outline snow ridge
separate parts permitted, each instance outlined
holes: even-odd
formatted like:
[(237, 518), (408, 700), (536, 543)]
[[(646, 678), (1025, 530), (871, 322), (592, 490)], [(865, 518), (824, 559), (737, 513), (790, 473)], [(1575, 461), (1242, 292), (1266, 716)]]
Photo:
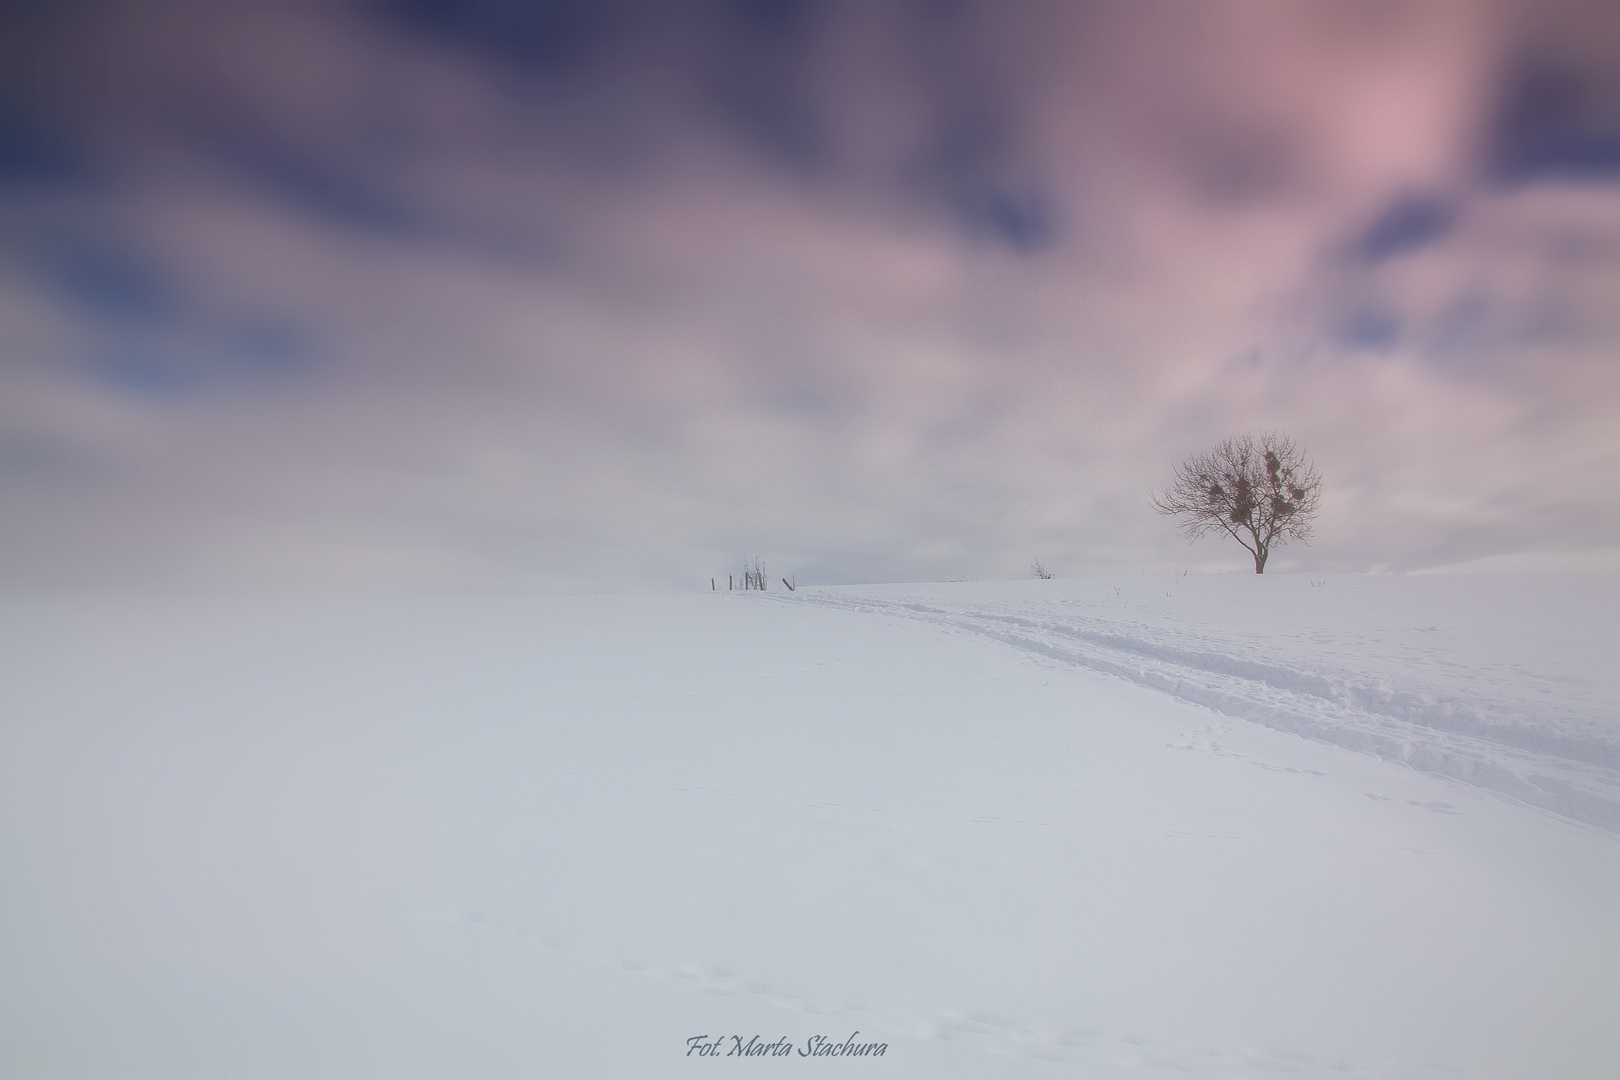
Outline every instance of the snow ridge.
[(1310, 671), (1296, 661), (1257, 660), (1240, 655), (1242, 642), (1074, 614), (1057, 618), (1021, 613), (1018, 605), (965, 604), (949, 607), (914, 601), (802, 591), (795, 600), (855, 612), (901, 617), (953, 631), (975, 634), (1046, 659), (1107, 674), (1240, 719), (1405, 764), (1620, 834), (1620, 740), (1601, 720), (1565, 703), (1529, 700), (1487, 680), (1473, 679), (1477, 693), (1455, 686), (1442, 690), (1423, 685), (1420, 674), (1399, 686), (1345, 668), (1352, 657), (1309, 657)]

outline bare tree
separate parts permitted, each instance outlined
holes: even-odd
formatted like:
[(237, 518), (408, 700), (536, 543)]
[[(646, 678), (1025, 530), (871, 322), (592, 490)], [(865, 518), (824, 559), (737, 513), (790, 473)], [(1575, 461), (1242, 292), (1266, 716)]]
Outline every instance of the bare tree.
[(1272, 546), (1292, 540), (1307, 541), (1318, 509), (1321, 478), (1314, 465), (1288, 437), (1268, 431), (1257, 440), (1247, 434), (1224, 440), (1208, 453), (1195, 455), (1176, 467), (1174, 483), (1167, 491), (1152, 496), (1151, 503), (1159, 513), (1177, 516), (1190, 541), (1217, 529), (1231, 535), (1252, 554), (1256, 574), (1262, 574)]
[(1053, 577), (1052, 573), (1036, 557), (1031, 564), (1031, 572), (1034, 577), (1045, 580)]

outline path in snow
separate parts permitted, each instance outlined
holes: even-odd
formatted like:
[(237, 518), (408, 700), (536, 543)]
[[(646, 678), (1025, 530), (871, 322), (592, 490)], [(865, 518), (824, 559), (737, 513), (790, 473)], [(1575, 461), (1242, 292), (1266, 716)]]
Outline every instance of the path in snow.
[[(792, 599), (841, 610), (898, 617), (985, 637), (1037, 656), (1119, 677), (1242, 720), (1393, 760), (1620, 834), (1620, 709), (1611, 679), (1604, 686), (1596, 674), (1619, 654), (1612, 583), (1550, 578), (1521, 582), (1523, 595), (1565, 638), (1536, 640), (1530, 628), (1481, 644), (1464, 625), (1352, 627), (1337, 608), (1348, 591), (1427, 593), (1438, 598), (1468, 585), (1467, 579), (1142, 579), (1128, 596), (1118, 584), (1079, 593), (1074, 582), (1027, 583), (1020, 599), (993, 598), (970, 586), (893, 586), (802, 591)], [(1274, 613), (1282, 590), (1316, 602), (1290, 634), (1248, 632), (1226, 618), (1247, 599), (1264, 597), (1266, 610)]]

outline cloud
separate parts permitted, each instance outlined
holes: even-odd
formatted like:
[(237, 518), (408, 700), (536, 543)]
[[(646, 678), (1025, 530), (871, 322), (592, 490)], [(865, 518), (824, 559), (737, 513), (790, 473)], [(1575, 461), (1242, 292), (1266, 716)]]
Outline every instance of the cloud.
[(149, 325), (171, 321), (175, 316), (176, 304), (168, 278), (156, 262), (131, 246), (112, 237), (75, 229), (50, 232), (33, 240), (30, 261), (38, 279), (48, 290), (92, 319)]
[(1400, 341), (1401, 329), (1400, 319), (1390, 312), (1369, 307), (1354, 311), (1337, 329), (1335, 338), (1351, 349), (1387, 353), (1393, 350)]
[(194, 140), (200, 149), (252, 188), (302, 214), (318, 217), (338, 227), (369, 231), (405, 239), (428, 239), (433, 231), (429, 217), (368, 176), (366, 172), (340, 160), (340, 156), (297, 144), (258, 124), (238, 111), (230, 114), (196, 118)]
[(0, 101), (0, 186), (11, 187), (17, 186), (60, 185), (85, 179), (90, 171), (88, 165), (70, 141), (40, 118), (21, 109), (18, 103)]
[[(1584, 8), (1539, 21), (1471, 4), (1141, 4), (481, 3), (105, 3), (95, 17), (31, 30), (45, 57), (0, 93), (28, 121), (0, 127), (0, 226), (0, 490), (20, 524), (0, 542), (6, 585), (138, 582), (498, 589), (689, 586), (753, 554), (802, 581), (1024, 574), (1033, 554), (1062, 574), (1242, 566), (1212, 541), (1189, 550), (1145, 501), (1179, 458), (1237, 430), (1284, 429), (1315, 453), (1330, 486), (1317, 541), (1277, 556), (1277, 568), (1417, 569), (1610, 543), (1615, 406), (1613, 289), (1620, 284), (1620, 204), (1605, 175), (1569, 165), (1570, 145), (1607, 136), (1608, 93)], [(1574, 78), (1577, 91), (1536, 91), (1525, 58)]]
[(1419, 249), (1443, 238), (1452, 228), (1455, 217), (1455, 208), (1437, 196), (1405, 194), (1397, 198), (1366, 231), (1355, 246), (1356, 255), (1368, 262), (1377, 263), (1398, 255)]
[(482, 53), (536, 74), (548, 74), (575, 69), (599, 55), (609, 41), (624, 4), (593, 3), (588, 0), (540, 0), (534, 3), (514, 3), (507, 0), (386, 0), (375, 5), (376, 10), (434, 41)]
[(1620, 182), (1620, 80), (1609, 71), (1591, 71), (1547, 57), (1533, 56), (1518, 60), (1504, 74), (1501, 99), (1490, 136), (1488, 165), (1493, 179), (1510, 184), (1540, 179), (1560, 179)]

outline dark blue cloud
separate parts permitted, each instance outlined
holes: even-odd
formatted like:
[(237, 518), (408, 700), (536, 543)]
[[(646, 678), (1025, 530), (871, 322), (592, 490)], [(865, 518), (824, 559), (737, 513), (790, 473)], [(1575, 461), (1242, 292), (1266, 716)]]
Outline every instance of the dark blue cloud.
[(1444, 200), (1433, 196), (1407, 195), (1397, 198), (1359, 239), (1355, 247), (1357, 256), (1368, 263), (1378, 263), (1397, 255), (1422, 248), (1444, 237), (1453, 226), (1456, 216), (1455, 208)]
[[(733, 134), (760, 155), (797, 170), (826, 166), (834, 148), (807, 81), (806, 62), (813, 40), (824, 25), (827, 5), (819, 0), (530, 0), (380, 0), (371, 8), (389, 22), (438, 45), (465, 54), (474, 63), (496, 65), (528, 77), (532, 93), (566, 98), (578, 116), (597, 115), (592, 136), (605, 140), (644, 138), (634, 125), (625, 128), (622, 111), (602, 105), (630, 84), (646, 95), (690, 95)], [(637, 68), (649, 63), (658, 75), (648, 81)]]
[(1393, 350), (1400, 340), (1401, 328), (1400, 319), (1392, 313), (1375, 308), (1360, 308), (1339, 324), (1333, 336), (1339, 343), (1355, 350), (1383, 353)]
[(706, 105), (753, 149), (779, 164), (798, 170), (820, 170), (833, 163), (835, 143), (820, 112), (809, 77), (808, 62), (814, 42), (825, 24), (826, 4), (807, 0), (723, 0), (700, 12), (696, 22), (714, 27), (706, 41), (702, 35), (692, 38), (689, 62), (706, 93)]
[(802, 35), (819, 19), (828, 5), (823, 0), (726, 0), (725, 6), (739, 22), (757, 31), (779, 37)]
[(369, 6), (385, 20), (438, 43), (474, 53), (537, 76), (571, 74), (623, 61), (628, 44), (655, 37), (662, 56), (687, 65), (702, 63), (706, 49), (717, 39), (742, 36), (763, 52), (797, 48), (813, 32), (828, 5), (822, 0), (376, 0)]
[(615, 39), (615, 31), (626, 16), (625, 5), (592, 0), (379, 0), (374, 9), (406, 28), (449, 45), (478, 52), (533, 73), (553, 73), (576, 69), (598, 56)]
[(305, 214), (351, 229), (415, 238), (432, 230), (424, 215), (385, 189), (366, 169), (337, 155), (303, 146), (244, 116), (199, 114), (185, 119), (191, 134), (203, 150), (234, 171), (245, 183)]
[(136, 332), (119, 334), (89, 360), (86, 373), (99, 383), (135, 397), (155, 400), (187, 398), (232, 386), (251, 387), (269, 379), (282, 379), (307, 369), (317, 356), (315, 335), (293, 322), (272, 318), (244, 318), (211, 325), (203, 319), (177, 341), (166, 335)]
[(945, 104), (923, 168), (932, 180), (946, 187), (978, 182), (988, 172), (994, 169), (1006, 155), (1014, 136), (1005, 114), (1007, 110), (987, 94), (960, 94)]
[(1048, 248), (1057, 240), (1057, 224), (1054, 210), (1035, 184), (1005, 180), (1020, 173), (1015, 163), (1017, 140), (1007, 107), (991, 93), (970, 93), (959, 89), (941, 109), (940, 117), (916, 172), (923, 186), (944, 197), (970, 234), (996, 242), (1024, 255)]
[(796, 169), (813, 170), (829, 164), (833, 146), (809, 98), (794, 88), (773, 80), (753, 80), (733, 78), (715, 81), (710, 96), (712, 102), (734, 132), (765, 156)]
[(85, 323), (103, 343), (81, 370), (100, 383), (143, 398), (180, 398), (219, 382), (284, 376), (306, 369), (317, 356), (316, 335), (299, 323), (280, 317), (252, 313), (219, 319), (197, 310), (161, 262), (117, 236), (64, 229), (35, 238), (24, 250), (24, 266), (47, 292), (85, 316)]
[(1052, 212), (1043, 198), (1033, 192), (992, 188), (960, 201), (961, 212), (971, 228), (994, 239), (1021, 254), (1031, 254), (1049, 247), (1057, 239)]
[(115, 238), (70, 231), (42, 238), (33, 245), (31, 264), (36, 277), (48, 291), (85, 313), (107, 321), (148, 325), (171, 322), (177, 314), (177, 303), (169, 276), (156, 261)]
[(1620, 182), (1620, 84), (1610, 72), (1600, 77), (1543, 58), (1514, 65), (1507, 71), (1491, 133), (1487, 164), (1491, 177), (1499, 182), (1517, 183), (1549, 178)]
[(266, 373), (287, 373), (306, 367), (313, 359), (315, 351), (315, 338), (306, 330), (292, 323), (275, 319), (248, 319), (228, 323), (220, 329), (219, 338), (229, 358), (238, 366)]
[(57, 185), (86, 179), (90, 172), (89, 165), (66, 133), (17, 107), (0, 102), (0, 185)]
[(188, 396), (202, 385), (203, 373), (195, 364), (163, 351), (124, 347), (112, 349), (94, 358), (90, 365), (90, 374), (99, 381), (133, 396), (152, 399), (169, 399)]

